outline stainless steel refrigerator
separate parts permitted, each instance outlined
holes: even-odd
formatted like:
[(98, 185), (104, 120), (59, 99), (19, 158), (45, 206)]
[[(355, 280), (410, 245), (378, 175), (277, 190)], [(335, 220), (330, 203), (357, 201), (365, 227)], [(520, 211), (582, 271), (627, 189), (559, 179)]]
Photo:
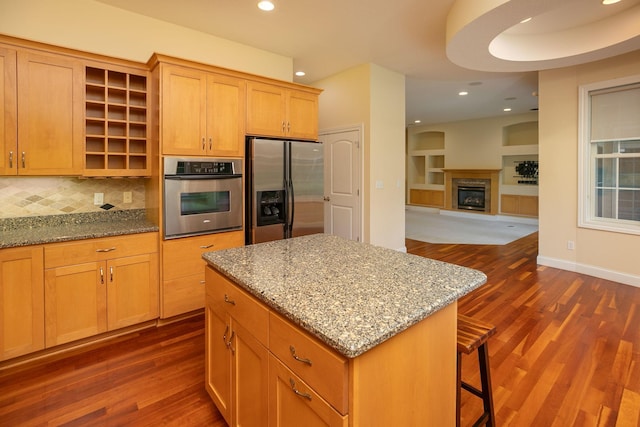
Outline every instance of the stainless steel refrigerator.
[(245, 211), (246, 215), (245, 227), (246, 233), (245, 244), (259, 243), (324, 232), (323, 171), (323, 147), (321, 143), (315, 142), (290, 141), (258, 138), (248, 138), (246, 149), (245, 193), (246, 197)]

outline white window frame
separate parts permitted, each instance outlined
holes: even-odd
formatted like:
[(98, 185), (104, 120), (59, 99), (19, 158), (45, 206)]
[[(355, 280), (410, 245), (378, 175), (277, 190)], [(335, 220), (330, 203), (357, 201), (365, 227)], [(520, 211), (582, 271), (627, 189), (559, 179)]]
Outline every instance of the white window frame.
[(579, 86), (579, 103), (578, 168), (578, 227), (615, 232), (640, 235), (640, 221), (599, 217), (595, 216), (595, 157), (592, 151), (593, 144), (591, 140), (591, 93), (597, 91), (636, 84), (640, 84), (640, 74), (623, 78)]

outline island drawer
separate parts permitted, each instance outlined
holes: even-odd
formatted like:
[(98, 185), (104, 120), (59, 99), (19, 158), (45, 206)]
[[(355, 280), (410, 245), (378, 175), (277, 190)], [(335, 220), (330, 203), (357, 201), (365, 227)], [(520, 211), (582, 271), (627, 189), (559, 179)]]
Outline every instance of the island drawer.
[(339, 355), (283, 318), (274, 313), (270, 313), (269, 320), (269, 350), (297, 375), (310, 385), (341, 414), (348, 414), (348, 363), (347, 359)]
[(264, 305), (242, 290), (235, 285), (225, 277), (211, 268), (205, 268), (206, 283), (212, 284), (206, 287), (206, 293), (214, 312), (226, 312), (236, 321), (249, 331), (266, 347), (268, 342), (269, 326), (269, 311)]
[(326, 401), (278, 359), (271, 355), (269, 359), (269, 425), (295, 426), (300, 425), (320, 425), (330, 427), (346, 427), (348, 423), (348, 415), (339, 413)]
[(102, 261), (110, 259), (157, 252), (158, 248), (157, 233), (142, 233), (129, 235), (91, 239), (71, 242), (46, 244), (44, 247), (45, 254), (44, 259), (46, 269), (58, 267), (73, 264)]

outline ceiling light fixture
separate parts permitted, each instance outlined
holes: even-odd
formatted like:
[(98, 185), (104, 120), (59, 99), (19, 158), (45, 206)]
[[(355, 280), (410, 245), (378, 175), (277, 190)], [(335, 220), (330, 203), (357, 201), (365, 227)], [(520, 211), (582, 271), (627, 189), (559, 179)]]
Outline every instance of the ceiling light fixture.
[(267, 0), (263, 0), (258, 3), (258, 8), (264, 11), (270, 11), (274, 10), (275, 6), (273, 2)]
[(622, 0), (602, 0), (602, 4), (605, 5), (609, 5), (617, 3)]
[(414, 123), (417, 124), (421, 123), (421, 120), (415, 120)]
[(512, 111), (512, 109), (508, 107), (503, 109), (504, 112), (508, 112)]
[(529, 18), (526, 18), (519, 22), (522, 24), (526, 23), (532, 20), (532, 17), (527, 17)]
[(468, 95), (468, 92), (466, 91), (462, 91), (457, 94), (460, 96), (464, 96)]
[(303, 71), (296, 71), (295, 74), (296, 76), (301, 77), (306, 75), (307, 74)]

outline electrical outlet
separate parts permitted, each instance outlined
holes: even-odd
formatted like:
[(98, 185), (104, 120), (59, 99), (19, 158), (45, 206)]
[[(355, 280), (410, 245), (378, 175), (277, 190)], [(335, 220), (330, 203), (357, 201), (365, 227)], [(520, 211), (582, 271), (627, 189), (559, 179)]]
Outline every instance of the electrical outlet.
[(94, 205), (102, 205), (104, 202), (104, 193), (94, 193)]
[(127, 192), (123, 192), (123, 203), (132, 203), (132, 192), (130, 191), (125, 191)]
[(571, 240), (567, 241), (567, 249), (570, 250), (574, 250), (575, 248), (575, 242)]

